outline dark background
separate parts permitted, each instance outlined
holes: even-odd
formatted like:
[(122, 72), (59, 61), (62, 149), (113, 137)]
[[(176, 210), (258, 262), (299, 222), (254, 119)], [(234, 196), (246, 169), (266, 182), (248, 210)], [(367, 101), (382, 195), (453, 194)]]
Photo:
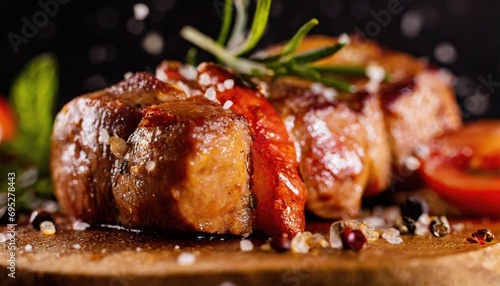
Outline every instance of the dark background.
[[(144, 70), (152, 71), (163, 58), (183, 60), (190, 44), (181, 39), (177, 32), (185, 25), (191, 25), (216, 38), (219, 29), (222, 0), (184, 0), (102, 1), (58, 0), (64, 4), (51, 0), (32, 1), (0, 0), (0, 94), (8, 95), (13, 79), (27, 61), (38, 54), (48, 52), (55, 54), (59, 62), (60, 74), (59, 106), (78, 95), (105, 87), (122, 79), (125, 72)], [(268, 29), (260, 47), (288, 39), (304, 23), (312, 17), (318, 18), (321, 24), (312, 32), (333, 35), (360, 30), (386, 47), (403, 50), (450, 70), (457, 76), (456, 86), (458, 98), (466, 119), (482, 117), (500, 118), (500, 0), (422, 0), (378, 1), (356, 0), (345, 1), (335, 0), (274, 0)], [(33, 23), (33, 16), (42, 9), (39, 2), (57, 3), (58, 9), (27, 43), (19, 45), (17, 54), (8, 38), (9, 32), (22, 36), (23, 16)], [(151, 12), (143, 21), (134, 18), (133, 6), (138, 3), (145, 3)], [(146, 39), (160, 40), (163, 44), (157, 51), (148, 51), (143, 47)], [(399, 4), (397, 13), (387, 12), (390, 2)], [(212, 59), (206, 54), (202, 54), (202, 59)]]

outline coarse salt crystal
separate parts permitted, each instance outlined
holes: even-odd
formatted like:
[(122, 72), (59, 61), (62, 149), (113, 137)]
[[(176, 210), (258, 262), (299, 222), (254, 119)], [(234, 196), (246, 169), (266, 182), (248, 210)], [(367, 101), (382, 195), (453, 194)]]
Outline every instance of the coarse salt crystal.
[(216, 92), (214, 88), (212, 87), (211, 87), (207, 89), (204, 96), (208, 99), (212, 101), (217, 101), (216, 96)]
[(72, 245), (72, 249), (73, 248), (78, 250), (81, 249), (81, 245), (79, 244), (76, 244)]
[(338, 222), (334, 222), (330, 227), (330, 233), (329, 231), (330, 236), (330, 240), (329, 238), (330, 245), (332, 248), (339, 249), (343, 247), (342, 240), (340, 234), (344, 231), (345, 227), (346, 227), (344, 222), (342, 221), (336, 221)]
[(140, 247), (136, 247), (135, 251), (136, 249), (136, 252), (141, 252), (142, 250), (142, 248)]
[(385, 70), (380, 66), (376, 64), (369, 64), (367, 68), (366, 69), (366, 75), (368, 76), (369, 80), (365, 87), (366, 90), (371, 93), (374, 93), (378, 91), (380, 82), (382, 82), (385, 76)]
[(399, 244), (403, 242), (403, 239), (400, 237), (387, 237), (385, 238), (389, 243), (394, 244)]
[(72, 226), (73, 230), (78, 231), (83, 231), (90, 227), (90, 224), (80, 221), (75, 221)]
[(126, 79), (130, 78), (133, 74), (132, 72), (128, 72), (124, 74), (124, 79)]
[(190, 89), (185, 83), (181, 81), (177, 81), (176, 84), (185, 94), (189, 96), (190, 94)]
[(337, 91), (335, 89), (331, 88), (325, 88), (323, 91), (323, 96), (328, 102), (332, 103), (334, 102), (337, 95)]
[(177, 264), (181, 265), (182, 266), (189, 266), (195, 263), (196, 259), (195, 255), (191, 253), (187, 252), (183, 252), (178, 256), (177, 260)]
[(166, 73), (165, 73), (163, 69), (158, 68), (156, 72), (156, 77), (161, 81), (166, 82), (168, 81), (168, 77)]
[(2, 233), (0, 233), (0, 243), (4, 243), (6, 240), (7, 242), (7, 240), (6, 236)]
[(199, 83), (202, 85), (209, 85), (211, 84), (211, 80), (210, 76), (206, 73), (204, 73), (199, 76)]
[(223, 83), (218, 83), (217, 86), (217, 91), (219, 92), (223, 92), (225, 91), (225, 87), (224, 87)]
[(338, 39), (338, 42), (342, 44), (349, 44), (350, 42), (350, 38), (348, 34), (344, 33), (340, 35)]
[(322, 235), (317, 233), (313, 234), (309, 231), (305, 231), (296, 235), (291, 242), (291, 248), (292, 252), (297, 253), (307, 253), (312, 248), (326, 248), (331, 244), (327, 241), (326, 241)]
[(421, 165), (419, 160), (415, 157), (413, 156), (409, 156), (404, 160), (404, 164), (405, 168), (409, 170), (409, 171), (413, 171), (417, 170), (420, 166)]
[(154, 161), (148, 161), (146, 164), (146, 169), (149, 173), (150, 172), (154, 170), (156, 166), (156, 162)]
[(232, 79), (226, 79), (223, 83), (225, 89), (228, 90), (232, 89), (234, 86), (234, 80)]
[(31, 244), (27, 244), (24, 248), (25, 251), (28, 252), (32, 252), (33, 250), (33, 246)]
[(179, 245), (175, 245), (174, 248), (175, 250), (179, 250), (180, 248), (180, 246)]
[(110, 138), (109, 134), (106, 129), (102, 128), (100, 128), (99, 131), (99, 135), (98, 139), (99, 143), (104, 144), (108, 144), (109, 142), (109, 138)]
[(240, 249), (243, 251), (249, 251), (253, 250), (254, 247), (252, 242), (250, 240), (244, 239), (240, 241)]
[(198, 72), (196, 68), (194, 66), (190, 65), (183, 65), (179, 70), (180, 75), (184, 77), (185, 79), (190, 80), (196, 80), (198, 76)]
[(321, 94), (323, 92), (324, 86), (320, 83), (312, 83), (310, 87), (312, 92), (316, 94)]
[(376, 64), (369, 64), (367, 68), (366, 69), (366, 74), (370, 80), (372, 80), (376, 82), (380, 82), (384, 79), (385, 75), (385, 71), (384, 68)]
[(429, 229), (430, 219), (429, 215), (427, 213), (423, 213), (418, 219), (415, 224), (415, 234), (420, 236), (424, 236), (430, 233)]
[(229, 109), (233, 104), (234, 103), (230, 100), (229, 100), (225, 102), (222, 108), (225, 109)]
[(388, 228), (390, 229), (385, 229), (382, 234), (382, 238), (383, 238), (392, 244), (399, 244), (403, 242), (402, 238), (400, 237), (400, 233), (397, 229), (393, 228)]
[(376, 228), (381, 228), (385, 226), (385, 219), (381, 217), (377, 216), (371, 216), (363, 219), (363, 223), (369, 226)]
[(44, 221), (39, 225), (40, 229), (44, 235), (54, 235), (56, 231), (55, 225), (50, 221)]

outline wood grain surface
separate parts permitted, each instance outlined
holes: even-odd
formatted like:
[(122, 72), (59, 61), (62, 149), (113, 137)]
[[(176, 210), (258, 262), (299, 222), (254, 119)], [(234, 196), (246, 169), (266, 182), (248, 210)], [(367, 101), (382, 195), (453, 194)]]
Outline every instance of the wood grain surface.
[[(69, 222), (57, 221), (57, 233), (53, 236), (44, 236), (40, 231), (24, 226), (17, 229), (16, 279), (7, 278), (6, 260), (9, 254), (5, 249), (0, 256), (0, 280), (2, 285), (438, 285), (500, 285), (500, 221), (453, 221), (452, 225), (458, 222), (464, 223), (465, 229), (442, 238), (428, 237), (403, 236), (403, 244), (393, 245), (382, 239), (368, 244), (359, 252), (329, 249), (305, 254), (281, 253), (260, 248), (268, 241), (263, 238), (251, 238), (255, 249), (247, 252), (241, 251), (238, 238), (218, 237), (182, 238), (150, 233), (139, 233), (110, 229), (88, 229), (84, 231), (73, 231)], [(469, 243), (465, 240), (475, 229), (489, 227), (498, 238), (484, 246)], [(182, 266), (177, 263), (177, 258), (181, 252), (190, 252), (196, 256), (196, 261), (191, 266)], [(313, 222), (308, 225), (309, 230), (327, 235), (330, 222)], [(32, 252), (24, 251), (27, 244), (32, 245)]]

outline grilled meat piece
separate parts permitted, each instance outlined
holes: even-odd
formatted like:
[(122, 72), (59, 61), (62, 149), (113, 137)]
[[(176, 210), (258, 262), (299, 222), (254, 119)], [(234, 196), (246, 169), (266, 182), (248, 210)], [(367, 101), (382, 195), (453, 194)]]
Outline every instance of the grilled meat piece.
[[(367, 66), (372, 63), (382, 67), (392, 75), (392, 83), (382, 83), (378, 92), (370, 93), (362, 91), (353, 96), (341, 92), (334, 101), (323, 92), (317, 92), (310, 82), (293, 78), (279, 78), (271, 83), (269, 95), (271, 101), (288, 127), (289, 133), (302, 153), (299, 157), (302, 175), (308, 188), (308, 196), (307, 209), (320, 216), (329, 218), (355, 214), (359, 211), (361, 195), (358, 186), (362, 186), (365, 196), (376, 194), (387, 188), (392, 179), (391, 169), (409, 176), (406, 166), (407, 160), (417, 146), (441, 134), (457, 129), (461, 126), (460, 112), (451, 88), (451, 84), (443, 72), (428, 68), (425, 64), (404, 53), (382, 49), (377, 43), (353, 36), (351, 43), (333, 56), (317, 61), (316, 65), (342, 65)], [(310, 36), (305, 39), (297, 52), (301, 52), (327, 45), (331, 45), (337, 42), (337, 38), (322, 36)], [(364, 79), (351, 79), (363, 91), (368, 81)], [(281, 46), (275, 46), (267, 50), (268, 55), (280, 51)], [(317, 134), (321, 134), (320, 140), (303, 139), (312, 138)], [(322, 115), (318, 116), (319, 108)]]
[(78, 98), (68, 103), (57, 117), (53, 133), (51, 164), (54, 185), (58, 199), (67, 212), (76, 219), (92, 223), (115, 223), (131, 228), (186, 232), (203, 232), (221, 234), (249, 235), (255, 228), (272, 235), (284, 233), (292, 236), (304, 230), (305, 187), (299, 175), (293, 145), (289, 140), (283, 123), (275, 113), (272, 105), (255, 90), (246, 86), (237, 78), (223, 68), (209, 64), (199, 67), (201, 71), (221, 84), (226, 80), (231, 80), (234, 87), (216, 95), (221, 102), (233, 101), (233, 108), (227, 109), (201, 96), (209, 86), (200, 85), (197, 81), (187, 80), (180, 76), (177, 63), (167, 64), (176, 73), (168, 74), (170, 78), (180, 77), (172, 84), (166, 84), (147, 74), (138, 74), (111, 88)]
[(251, 206), (252, 196), (249, 187), (249, 152), (252, 144), (246, 120), (241, 116), (229, 110), (223, 110), (220, 105), (201, 97), (193, 97), (185, 100), (170, 101), (160, 105), (149, 107), (143, 110), (143, 119), (127, 141), (128, 149), (121, 160), (115, 161), (113, 183), (113, 192), (119, 212), (119, 222), (124, 226), (130, 228), (175, 231), (192, 231), (219, 234), (249, 235), (252, 231), (253, 211)]
[(165, 84), (146, 73), (139, 73), (127, 80), (111, 88), (75, 98), (60, 111), (55, 120), (51, 144), (51, 156), (50, 163), (52, 180), (56, 196), (62, 207), (72, 216), (80, 220), (95, 224), (100, 223), (115, 223), (117, 211), (111, 188), (112, 167), (116, 159), (111, 153), (108, 138), (114, 134), (121, 138), (128, 138), (136, 128), (141, 119), (141, 109), (145, 106), (159, 104), (166, 100), (185, 97), (184, 93), (175, 88)]
[(352, 108), (348, 102), (342, 101), (329, 102), (320, 94), (313, 93), (307, 82), (284, 78), (275, 82), (271, 88), (271, 100), (287, 127), (289, 134), (296, 144), (298, 159), (302, 176), (307, 187), (307, 209), (319, 216), (326, 217), (340, 217), (344, 215), (354, 216), (358, 214), (363, 190), (367, 183), (369, 158), (367, 152), (367, 137), (360, 118), (361, 110)]
[[(229, 233), (239, 235), (250, 234), (253, 220), (249, 187), (248, 159), (251, 142), (246, 119), (201, 97), (186, 99), (187, 95), (179, 89), (165, 83), (146, 73), (140, 73), (112, 87), (92, 94), (81, 96), (69, 102), (57, 116), (52, 137), (51, 167), (53, 184), (59, 202), (69, 215), (76, 219), (92, 223), (122, 224), (127, 227), (192, 232)], [(114, 140), (128, 141), (122, 154), (112, 152)]]
[[(201, 90), (204, 94), (210, 88), (216, 91), (216, 98), (222, 105), (231, 100), (232, 104), (230, 109), (243, 116), (248, 120), (253, 143), (251, 157), (253, 169), (252, 178), (252, 191), (255, 196), (256, 204), (254, 228), (259, 229), (273, 236), (278, 236), (283, 233), (287, 233), (291, 237), (304, 230), (305, 225), (304, 208), (306, 197), (305, 187), (300, 177), (293, 144), (289, 139), (285, 126), (275, 112), (272, 105), (256, 90), (248, 87), (232, 74), (221, 67), (213, 64), (203, 64), (198, 67), (198, 73), (197, 84), (183, 77), (179, 72), (179, 66), (165, 61), (156, 71), (165, 76), (174, 84), (180, 80), (196, 92)], [(224, 84), (228, 79), (231, 83), (227, 89)]]

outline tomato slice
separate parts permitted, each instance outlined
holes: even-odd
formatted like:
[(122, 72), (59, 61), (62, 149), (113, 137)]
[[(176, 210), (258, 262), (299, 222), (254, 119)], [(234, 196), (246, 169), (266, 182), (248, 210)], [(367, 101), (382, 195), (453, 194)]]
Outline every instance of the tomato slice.
[(0, 97), (0, 143), (1, 143), (8, 140), (13, 138), (15, 133), (15, 119), (13, 113), (6, 100), (1, 96)]
[(495, 216), (500, 218), (500, 121), (490, 120), (484, 120), (468, 124), (460, 130), (436, 139), (416, 153), (421, 160), (421, 166), (419, 170), (426, 183), (446, 201), (466, 214)]

